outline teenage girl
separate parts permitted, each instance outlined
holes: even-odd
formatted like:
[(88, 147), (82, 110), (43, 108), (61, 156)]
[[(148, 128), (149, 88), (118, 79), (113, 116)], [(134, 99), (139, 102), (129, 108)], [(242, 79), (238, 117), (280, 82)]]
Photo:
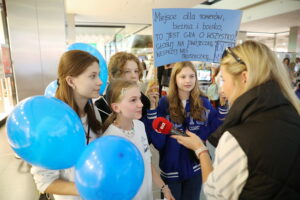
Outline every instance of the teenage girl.
[(107, 94), (107, 99), (113, 113), (108, 117), (103, 126), (104, 135), (115, 135), (120, 136), (129, 140), (138, 148), (143, 158), (144, 162), (145, 170), (145, 174), (143, 182), (140, 189), (134, 198), (136, 200), (153, 200), (152, 187), (152, 179), (157, 186), (161, 188), (162, 193), (164, 194), (166, 199), (171, 200), (175, 200), (166, 184), (163, 181), (156, 172), (154, 168), (151, 163), (151, 154), (148, 142), (144, 124), (139, 119), (141, 118), (143, 105), (140, 99), (141, 97), (141, 93), (138, 86), (136, 82), (123, 79), (117, 79), (112, 81), (110, 85), (110, 89)]
[[(110, 82), (114, 80), (115, 79), (121, 79), (130, 80), (134, 81), (138, 83), (141, 79), (143, 75), (143, 69), (139, 60), (136, 56), (130, 53), (124, 52), (118, 52), (111, 57), (108, 66), (109, 76), (109, 80)], [(109, 105), (107, 101), (106, 95), (105, 95), (95, 102), (95, 103), (99, 110), (102, 120), (102, 122), (104, 122), (112, 111), (111, 110)], [(143, 106), (142, 110), (142, 114), (141, 118), (147, 115), (147, 109), (149, 109), (151, 105), (151, 103), (146, 95), (144, 95), (141, 91), (141, 100), (144, 106)], [(108, 86), (106, 93), (110, 90), (110, 86)], [(157, 99), (158, 97), (158, 92), (157, 94)]]
[[(163, 97), (159, 100), (157, 108), (153, 107), (148, 112), (148, 119), (146, 127), (151, 127), (153, 119), (160, 117), (164, 117), (172, 123), (174, 128), (178, 129), (184, 132), (188, 130), (194, 133), (203, 140), (207, 140), (208, 137), (221, 123), (220, 119), (224, 116), (219, 115), (212, 106), (207, 98), (203, 96), (199, 88), (197, 74), (194, 65), (190, 62), (175, 63), (171, 76), (168, 95)], [(147, 132), (150, 139), (155, 148), (159, 151), (160, 158), (159, 161), (159, 166), (161, 170), (161, 176), (165, 183), (167, 183), (172, 193), (176, 200), (199, 200), (201, 187), (201, 170), (198, 159), (193, 155), (195, 153), (181, 145), (175, 140), (168, 135), (163, 135), (152, 130)]]
[[(85, 129), (88, 143), (101, 135), (101, 129), (100, 116), (98, 112), (94, 112), (94, 107), (91, 103), (90, 99), (99, 97), (99, 91), (102, 83), (99, 77), (99, 62), (97, 58), (84, 51), (76, 50), (71, 50), (62, 55), (58, 68), (58, 87), (55, 96), (69, 105), (78, 115), (80, 117)], [(31, 170), (38, 190), (42, 193), (46, 192), (54, 195), (55, 200), (82, 200), (80, 198), (74, 182), (74, 168), (72, 168), (61, 170), (48, 170), (33, 166)]]

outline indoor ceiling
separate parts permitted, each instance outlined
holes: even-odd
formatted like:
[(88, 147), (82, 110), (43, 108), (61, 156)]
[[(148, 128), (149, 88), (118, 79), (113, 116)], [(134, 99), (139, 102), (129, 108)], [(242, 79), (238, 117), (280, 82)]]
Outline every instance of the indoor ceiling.
[[(128, 34), (133, 34), (137, 32), (140, 34), (152, 34), (151, 22), (152, 20), (152, 8), (212, 8), (235, 9), (243, 10), (243, 15), (244, 15), (240, 29), (241, 31), (256, 32), (266, 32), (270, 33), (287, 32), (291, 26), (300, 26), (300, 0), (222, 0), (212, 5), (204, 5), (200, 4), (207, 1), (203, 0), (112, 0), (108, 1), (102, 0), (65, 0), (66, 4), (66, 13), (75, 15), (75, 25), (95, 25), (105, 27), (102, 31), (109, 35), (115, 34), (121, 32)], [(125, 28), (118, 28), (119, 24), (125, 26)]]
[(299, 26), (300, 28), (300, 9), (295, 11), (269, 17), (263, 19), (257, 20), (254, 21), (241, 24), (240, 30), (251, 32), (260, 32), (273, 33), (277, 33), (289, 31), (289, 27)]

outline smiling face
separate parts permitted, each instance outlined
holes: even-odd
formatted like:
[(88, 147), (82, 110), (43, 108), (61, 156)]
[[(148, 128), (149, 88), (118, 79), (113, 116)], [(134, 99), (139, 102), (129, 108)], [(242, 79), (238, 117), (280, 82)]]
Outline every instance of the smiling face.
[(184, 93), (190, 93), (195, 86), (196, 80), (196, 75), (194, 71), (189, 67), (184, 67), (176, 76), (176, 82), (178, 89), (179, 92)]
[(140, 98), (141, 98), (141, 93), (138, 87), (128, 87), (130, 88), (126, 88), (122, 89), (121, 94), (121, 99), (119, 102), (115, 103), (112, 104), (112, 107), (115, 112), (121, 115), (122, 115), (122, 117), (130, 120), (139, 119), (141, 118), (142, 114), (142, 109), (143, 105)]
[(102, 82), (99, 77), (100, 69), (99, 71), (99, 66), (97, 62), (93, 62), (89, 67), (87, 67), (85, 71), (76, 77), (69, 77), (73, 80), (70, 81), (72, 82), (71, 86), (73, 89), (75, 96), (88, 99), (92, 98), (96, 98), (99, 97), (99, 93), (100, 87), (102, 84)]
[(125, 65), (122, 71), (123, 71), (122, 74), (122, 78), (123, 78), (127, 80), (137, 81), (136, 82), (139, 80), (139, 70), (138, 65), (135, 61), (131, 60), (128, 60)]

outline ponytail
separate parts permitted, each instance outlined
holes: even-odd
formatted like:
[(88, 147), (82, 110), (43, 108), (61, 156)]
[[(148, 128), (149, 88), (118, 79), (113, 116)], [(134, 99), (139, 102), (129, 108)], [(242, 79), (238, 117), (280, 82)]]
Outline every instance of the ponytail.
[(113, 111), (105, 121), (102, 126), (102, 132), (104, 133), (111, 124), (116, 120), (117, 116), (118, 115), (114, 112)]
[(97, 118), (96, 117), (93, 105), (92, 104), (88, 102), (85, 107), (84, 109), (87, 114), (87, 119), (88, 119), (87, 121), (89, 126), (92, 130), (97, 136), (101, 136), (102, 132), (101, 134), (101, 124)]

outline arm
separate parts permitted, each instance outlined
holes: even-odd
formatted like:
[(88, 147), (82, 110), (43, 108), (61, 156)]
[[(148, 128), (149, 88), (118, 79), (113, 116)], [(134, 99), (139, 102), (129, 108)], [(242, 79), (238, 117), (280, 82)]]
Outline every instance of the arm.
[(51, 183), (44, 192), (51, 194), (66, 195), (70, 195), (79, 196), (79, 194), (77, 190), (76, 186), (74, 182), (71, 182), (60, 179), (57, 179)]
[[(222, 119), (224, 119), (227, 114), (227, 110), (226, 107), (222, 108), (224, 107), (218, 108), (216, 111), (213, 107), (208, 100), (209, 99), (203, 98), (202, 99), (204, 107), (209, 111), (207, 112), (209, 112), (207, 120), (207, 125), (209, 130), (206, 135), (205, 138), (208, 138), (211, 134), (212, 133), (221, 125), (222, 125), (223, 121)], [(225, 112), (224, 110), (225, 108)]]
[(165, 115), (164, 111), (167, 109), (165, 103), (164, 104), (165, 99), (161, 98), (163, 99), (160, 99), (158, 104), (157, 109), (149, 110), (147, 112), (147, 117), (145, 121), (144, 121), (146, 129), (147, 129), (146, 132), (149, 139), (156, 149), (159, 150), (163, 149), (164, 146), (167, 138), (168, 136), (158, 133), (152, 128), (152, 124), (153, 120), (157, 118), (159, 116), (165, 116)]
[(175, 199), (172, 195), (170, 189), (168, 187), (163, 181), (156, 171), (153, 165), (151, 163), (151, 168), (153, 181), (161, 190), (163, 193), (165, 198), (169, 200), (175, 200)]
[(70, 182), (65, 180), (60, 179), (60, 171), (58, 170), (49, 170), (34, 166), (30, 169), (32, 174), (38, 190), (42, 193), (46, 192), (49, 193), (53, 194), (70, 195), (78, 195), (77, 189), (76, 188), (74, 182)]
[(228, 106), (227, 99), (222, 92), (221, 94), (220, 92), (220, 104), (217, 108), (217, 114), (218, 118), (220, 121), (224, 121), (226, 116), (227, 116), (229, 108)]
[[(238, 199), (241, 192), (246, 183), (247, 179), (249, 175), (248, 168), (248, 162), (247, 157), (235, 138), (228, 132), (225, 132), (222, 136), (220, 140), (219, 144), (216, 150), (216, 154), (215, 161), (212, 167), (211, 162), (207, 152), (205, 152), (198, 154), (202, 168), (203, 184), (204, 182), (203, 188), (205, 195), (211, 198), (216, 199)], [(187, 133), (191, 137), (171, 136), (179, 141), (178, 142), (189, 148), (194, 150), (199, 148), (203, 145), (200, 139), (193, 133), (188, 132)]]
[[(174, 138), (179, 142), (177, 143), (179, 143), (192, 150), (195, 151), (198, 149), (202, 148), (206, 148), (201, 139), (195, 134), (187, 130), (186, 132), (189, 137), (178, 136), (176, 135), (170, 136)], [(202, 173), (202, 181), (203, 183), (206, 182), (208, 176), (212, 171), (213, 169), (212, 162), (208, 153), (208, 151), (203, 151), (197, 155), (198, 159), (200, 160)]]

